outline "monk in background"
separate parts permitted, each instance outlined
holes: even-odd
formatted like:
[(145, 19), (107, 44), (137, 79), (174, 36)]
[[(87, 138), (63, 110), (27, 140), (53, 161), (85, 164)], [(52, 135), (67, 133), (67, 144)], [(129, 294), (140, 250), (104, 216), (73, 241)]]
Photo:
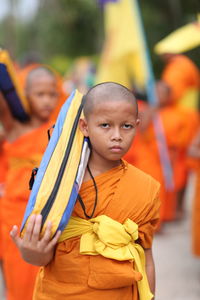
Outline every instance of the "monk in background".
[[(1, 206), (1, 198), (3, 197), (4, 191), (5, 182), (6, 172), (6, 164), (5, 157), (3, 149), (3, 145), (5, 141), (5, 133), (1, 125), (0, 127), (0, 208)], [(3, 257), (2, 251), (3, 253), (2, 244), (2, 223), (1, 218), (2, 220), (1, 212), (1, 208), (0, 211), (0, 271), (4, 276), (3, 271), (3, 261), (2, 255)]]
[(188, 150), (188, 156), (194, 160), (195, 164), (192, 165), (195, 166), (196, 179), (195, 186), (195, 193), (193, 201), (192, 218), (192, 251), (195, 256), (200, 257), (200, 229), (199, 231), (200, 225), (200, 129), (191, 144)]
[(25, 89), (26, 87), (26, 80), (28, 75), (31, 71), (40, 67), (42, 68), (42, 67), (46, 68), (51, 69), (51, 71), (54, 75), (56, 79), (57, 83), (58, 97), (57, 103), (54, 109), (51, 114), (50, 119), (54, 122), (56, 119), (62, 106), (68, 97), (67, 93), (64, 91), (63, 84), (63, 79), (60, 74), (53, 69), (52, 69), (48, 66), (41, 64), (43, 63), (37, 62), (30, 62), (22, 67), (17, 69), (17, 73), (18, 79), (22, 88)]
[[(179, 107), (182, 115), (186, 114), (185, 115), (185, 119), (189, 120), (188, 127), (192, 126), (196, 127), (197, 114), (199, 109), (200, 83), (200, 72), (198, 68), (192, 60), (187, 56), (183, 54), (163, 53), (160, 58), (165, 62), (165, 66), (161, 75), (161, 79), (170, 87), (172, 100), (175, 106)], [(184, 200), (185, 188), (187, 184), (188, 174), (188, 170), (186, 160), (187, 160), (185, 150), (176, 160), (175, 175), (177, 182), (178, 187), (177, 200), (179, 208), (179, 212), (180, 218), (183, 214), (184, 210)], [(191, 139), (190, 138), (186, 146), (188, 147), (190, 143)], [(194, 133), (196, 130), (194, 127)]]
[(171, 91), (171, 97), (173, 102), (176, 106), (184, 108), (188, 110), (197, 111), (199, 107), (199, 99), (200, 77), (200, 72), (198, 68), (195, 64), (190, 58), (185, 55), (181, 54), (167, 53), (162, 53), (161, 58), (165, 63), (163, 71), (161, 75), (161, 79), (170, 87)]
[(7, 165), (5, 184), (5, 189), (1, 204), (2, 236), (3, 254), (2, 252), (4, 274), (6, 285), (6, 299), (11, 300), (20, 300), (24, 299), (31, 300), (32, 296), (35, 279), (38, 268), (30, 265), (24, 262), (12, 242), (9, 236), (9, 232), (14, 220), (14, 222), (20, 226), (29, 196), (30, 191), (28, 185), (32, 169), (38, 167), (48, 142), (47, 134), (47, 130), (51, 127), (52, 123), (49, 119), (57, 103), (58, 95), (57, 82), (53, 72), (46, 68), (40, 67), (33, 70), (28, 74), (26, 82), (25, 93), (31, 109), (30, 119), (26, 123), (22, 123), (12, 118), (5, 101), (0, 101), (1, 121), (4, 127), (6, 138), (3, 148)]
[[(159, 81), (156, 86), (159, 101), (158, 106), (153, 107), (149, 107), (147, 103), (142, 102), (140, 106), (141, 116), (141, 124), (135, 139), (135, 141), (128, 152), (125, 157), (126, 160), (152, 176), (161, 183), (161, 191), (160, 195), (162, 204), (161, 207), (161, 221), (171, 221), (180, 217), (179, 206), (177, 202), (177, 193), (181, 184), (185, 184), (181, 178), (177, 177), (176, 166), (180, 156), (182, 160), (186, 155), (187, 147), (192, 138), (195, 126), (198, 126), (197, 116), (195, 113), (196, 121), (194, 117), (191, 123), (187, 119), (184, 111), (175, 106), (172, 98), (171, 97), (171, 91), (164, 81)], [(173, 174), (174, 187), (171, 191), (166, 189), (165, 181), (161, 164), (158, 147), (154, 130), (152, 120), (156, 113), (159, 113), (162, 123), (164, 132)], [(194, 127), (190, 124), (195, 124)]]
[[(88, 300), (106, 300), (111, 299), (136, 300), (140, 299), (149, 300), (153, 298), (151, 292), (155, 293), (155, 274), (152, 250), (152, 240), (159, 218), (159, 209), (160, 203), (158, 195), (159, 189), (159, 183), (149, 176), (121, 159), (130, 147), (135, 134), (135, 129), (139, 122), (137, 104), (134, 96), (128, 89), (116, 83), (106, 82), (93, 87), (86, 95), (84, 107), (84, 116), (79, 121), (80, 129), (85, 137), (89, 137), (91, 144), (91, 154), (79, 195), (72, 214), (73, 218), (69, 222), (77, 221), (81, 224), (91, 224), (91, 235), (94, 235), (93, 229), (95, 228), (97, 243), (103, 247), (95, 247), (96, 243), (91, 245), (95, 252), (87, 250), (80, 254), (80, 232), (70, 238), (65, 235), (68, 225), (62, 234), (58, 231), (51, 240), (51, 222), (47, 227), (43, 237), (39, 237), (42, 219), (41, 215), (32, 215), (23, 238), (19, 237), (17, 225), (12, 228), (11, 235), (25, 260), (32, 264), (42, 266), (38, 275), (33, 299)], [(138, 272), (138, 266), (144, 254), (146, 261), (145, 265)], [(136, 258), (135, 252), (137, 248), (141, 250), (141, 257)], [(80, 225), (79, 230), (83, 229), (84, 225)], [(124, 257), (123, 253), (127, 252), (128, 256)], [(143, 293), (143, 299), (138, 295)], [(136, 283), (140, 280), (141, 286)], [(115, 250), (119, 253), (116, 257)], [(103, 253), (107, 249), (109, 253)], [(86, 248), (90, 245), (86, 243)], [(129, 251), (129, 247), (134, 247)], [(105, 229), (100, 233), (101, 229)]]

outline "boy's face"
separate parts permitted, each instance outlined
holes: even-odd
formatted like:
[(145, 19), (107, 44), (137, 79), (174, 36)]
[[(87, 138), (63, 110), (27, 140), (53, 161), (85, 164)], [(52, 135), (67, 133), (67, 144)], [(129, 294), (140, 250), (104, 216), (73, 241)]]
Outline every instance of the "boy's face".
[(58, 97), (58, 94), (56, 80), (51, 76), (47, 75), (43, 75), (36, 78), (32, 79), (32, 81), (28, 88), (26, 92), (27, 96), (31, 109), (31, 113), (41, 120), (46, 121), (50, 116), (56, 105)]
[(80, 128), (84, 135), (89, 137), (92, 147), (92, 154), (93, 158), (97, 158), (103, 161), (117, 161), (121, 159), (131, 146), (135, 133), (135, 129), (139, 122), (137, 118), (134, 104), (124, 100), (119, 100), (115, 101), (102, 101), (97, 103), (87, 119), (80, 119)]

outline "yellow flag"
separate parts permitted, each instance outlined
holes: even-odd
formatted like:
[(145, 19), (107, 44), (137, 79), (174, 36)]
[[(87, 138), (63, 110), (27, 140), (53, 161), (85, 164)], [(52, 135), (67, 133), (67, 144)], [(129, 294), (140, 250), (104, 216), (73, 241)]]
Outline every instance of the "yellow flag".
[(131, 88), (133, 84), (140, 88), (144, 87), (146, 79), (146, 73), (143, 56), (144, 54), (144, 47), (142, 38), (140, 34), (137, 12), (135, 8), (135, 0), (117, 0), (113, 1), (107, 1), (104, 7), (105, 29), (105, 41), (101, 58), (97, 74), (96, 83), (108, 81), (113, 81), (124, 85), (129, 88)]

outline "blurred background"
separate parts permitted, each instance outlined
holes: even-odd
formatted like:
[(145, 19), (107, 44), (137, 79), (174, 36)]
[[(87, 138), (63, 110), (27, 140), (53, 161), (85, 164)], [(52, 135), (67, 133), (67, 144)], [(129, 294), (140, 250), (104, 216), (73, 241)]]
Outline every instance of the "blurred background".
[[(82, 56), (89, 56), (95, 64), (98, 62), (100, 52), (102, 48), (104, 37), (103, 12), (97, 0), (40, 0), (1, 0), (0, 19), (0, 46), (6, 48), (10, 53), (12, 58), (21, 64), (25, 64), (28, 59), (40, 60), (44, 63), (49, 64), (64, 75), (70, 68), (75, 58)], [(155, 0), (143, 0), (138, 2), (140, 2), (143, 20), (147, 37), (149, 47), (151, 51), (154, 70), (157, 76), (159, 76), (162, 66), (158, 56), (155, 55), (152, 50), (155, 44), (175, 29), (196, 19), (196, 15), (199, 7), (199, 0), (167, 0), (163, 1)], [(194, 49), (187, 54), (199, 65), (198, 49)]]
[[(171, 201), (168, 193), (163, 195), (166, 199), (165, 212), (171, 212), (170, 216), (164, 216), (161, 230), (156, 233), (154, 248), (157, 276), (157, 300), (200, 300), (200, 243), (198, 243), (198, 254), (194, 255), (192, 251), (192, 212), (196, 175), (186, 165), (187, 153), (191, 138), (199, 127), (199, 97), (197, 105), (190, 115), (189, 106), (184, 107), (184, 113), (177, 104), (182, 95), (192, 88), (195, 92), (199, 93), (199, 85), (200, 49), (200, 38), (198, 38), (198, 46), (192, 47), (187, 51), (183, 51), (183, 56), (187, 56), (194, 64), (195, 83), (190, 83), (192, 71), (183, 62), (179, 62), (180, 71), (176, 78), (172, 78), (178, 66), (176, 65), (172, 71), (170, 81), (163, 74), (166, 65), (159, 54), (155, 52), (155, 45), (161, 40), (177, 29), (187, 24), (197, 21), (197, 15), (200, 11), (200, 0), (138, 0), (141, 10), (141, 14), (154, 73), (156, 79), (164, 79), (168, 85), (161, 86), (160, 99), (165, 98), (165, 104), (159, 103), (158, 109), (162, 116), (166, 134), (167, 146), (172, 164), (175, 172), (177, 160), (181, 167), (185, 166), (185, 170), (179, 169), (179, 177), (186, 172), (183, 184), (181, 203), (184, 203), (184, 211), (179, 211), (183, 215), (178, 215), (174, 203), (180, 200)], [(103, 3), (109, 2), (109, 0), (0, 0), (0, 48), (8, 50), (17, 72), (35, 64), (45, 64), (57, 71), (61, 79), (64, 101), (74, 88), (79, 88), (84, 92), (95, 83), (96, 70), (101, 61), (106, 43), (106, 36)], [(133, 164), (135, 165), (134, 158), (142, 164), (136, 166), (149, 169), (155, 167), (156, 163), (160, 166), (160, 156), (156, 153), (153, 139), (156, 140), (147, 121), (146, 128), (141, 128), (141, 137), (137, 141), (135, 153), (132, 149)], [(0, 277), (0, 299), (3, 299), (5, 285)], [(177, 86), (181, 91), (181, 95), (171, 102)], [(143, 113), (151, 120), (153, 113), (146, 107)], [(200, 227), (200, 197), (198, 193), (198, 223)], [(198, 178), (200, 183), (200, 156), (198, 160)], [(121, 54), (126, 57), (128, 46)], [(173, 196), (177, 197), (178, 193), (176, 189)], [(197, 116), (198, 121), (194, 118), (193, 113)], [(190, 36), (186, 36), (185, 40), (189, 40)], [(183, 129), (180, 135), (180, 125)], [(145, 139), (149, 133), (149, 140)], [(191, 127), (192, 120), (195, 125)], [(112, 48), (112, 54), (116, 54)], [(127, 60), (123, 60), (124, 66)], [(164, 177), (162, 173), (161, 182)], [(110, 0), (113, 3), (118, 1)], [(200, 150), (200, 140), (198, 146)], [(184, 73), (185, 77), (180, 76)]]

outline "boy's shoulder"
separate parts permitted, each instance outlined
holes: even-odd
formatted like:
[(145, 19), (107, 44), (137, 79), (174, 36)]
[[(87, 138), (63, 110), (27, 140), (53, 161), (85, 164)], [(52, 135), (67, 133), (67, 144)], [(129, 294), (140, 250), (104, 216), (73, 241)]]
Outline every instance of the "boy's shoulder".
[(125, 167), (127, 171), (126, 174), (125, 178), (125, 182), (130, 186), (130, 185), (135, 189), (143, 193), (149, 189), (151, 190), (158, 191), (160, 187), (160, 183), (151, 176), (134, 166), (125, 161), (124, 160)]

